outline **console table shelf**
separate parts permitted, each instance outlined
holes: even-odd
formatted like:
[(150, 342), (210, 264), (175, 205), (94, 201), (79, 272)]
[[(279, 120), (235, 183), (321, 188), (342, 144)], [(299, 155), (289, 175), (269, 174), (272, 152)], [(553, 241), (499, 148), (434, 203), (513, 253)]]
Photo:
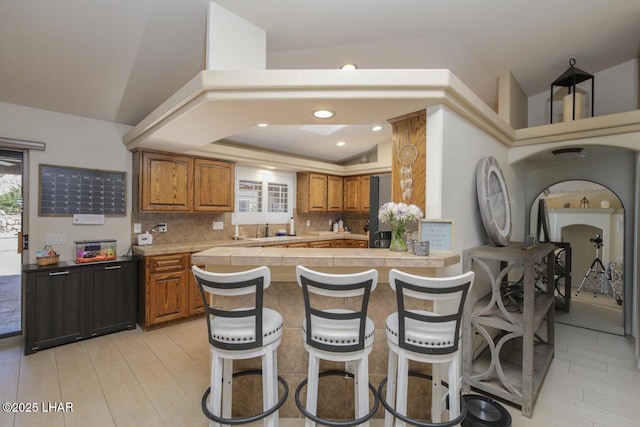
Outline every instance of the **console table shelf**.
[[(554, 354), (554, 250), (555, 244), (543, 243), (525, 250), (520, 242), (504, 247), (486, 245), (466, 250), (463, 255), (465, 271), (476, 270), (476, 281), (482, 281), (483, 273), (491, 286), (491, 292), (466, 308), (463, 332), (464, 337), (463, 358), (463, 384), (466, 392), (473, 388), (486, 392), (520, 406), (524, 416), (531, 417), (534, 403)], [(509, 301), (502, 293), (502, 285), (522, 270), (522, 299), (516, 311), (508, 310), (505, 304)], [(547, 291), (536, 296), (536, 263), (546, 260)], [(477, 333), (483, 340), (480, 353), (475, 355), (474, 337)], [(546, 318), (546, 329), (543, 324)]]

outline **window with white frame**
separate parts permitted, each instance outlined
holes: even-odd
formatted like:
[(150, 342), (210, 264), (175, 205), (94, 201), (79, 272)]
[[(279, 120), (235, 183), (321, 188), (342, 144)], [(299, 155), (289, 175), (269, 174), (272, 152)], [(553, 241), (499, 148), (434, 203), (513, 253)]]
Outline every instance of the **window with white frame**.
[(261, 224), (265, 223), (286, 224), (292, 215), (294, 191), (295, 173), (291, 172), (277, 172), (254, 168), (240, 166), (236, 168), (236, 194), (235, 207), (232, 219), (233, 224)]

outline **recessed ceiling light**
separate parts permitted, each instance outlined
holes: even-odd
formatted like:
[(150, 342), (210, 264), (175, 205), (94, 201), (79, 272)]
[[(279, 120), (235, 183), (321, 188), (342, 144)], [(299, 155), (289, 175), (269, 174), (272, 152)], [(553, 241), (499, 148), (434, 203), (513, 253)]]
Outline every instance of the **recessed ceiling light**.
[(335, 112), (331, 110), (325, 109), (318, 109), (320, 110), (315, 110), (313, 113), (314, 117), (321, 119), (327, 119), (331, 118), (335, 116)]
[(256, 125), (259, 127), (266, 127), (269, 125), (266, 123), (260, 123)]
[(345, 145), (347, 144), (343, 141), (338, 141), (336, 145), (340, 147), (344, 146)]
[(372, 131), (376, 132), (381, 130), (382, 128), (383, 127), (379, 125), (375, 125), (377, 126), (372, 127)]
[(341, 68), (343, 70), (353, 70), (357, 69), (357, 65), (353, 63), (346, 63), (348, 64), (344, 64)]

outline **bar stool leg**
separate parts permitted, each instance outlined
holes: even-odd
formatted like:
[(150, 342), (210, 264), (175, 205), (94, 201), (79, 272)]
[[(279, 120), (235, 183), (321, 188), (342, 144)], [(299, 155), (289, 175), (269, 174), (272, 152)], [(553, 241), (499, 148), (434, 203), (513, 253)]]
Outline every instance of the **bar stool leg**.
[[(404, 355), (404, 351), (400, 349), (400, 354), (398, 354), (397, 375), (397, 389), (396, 404), (395, 408), (398, 413), (405, 416), (407, 415), (407, 404), (408, 382), (408, 368), (409, 363), (408, 358)], [(406, 423), (397, 419), (396, 427), (405, 427)]]
[[(275, 351), (271, 352), (267, 352), (262, 358), (262, 371), (263, 393), (263, 410), (267, 410), (276, 404), (278, 393), (278, 383), (276, 379), (277, 365), (277, 355)], [(266, 427), (277, 427), (278, 423), (278, 411), (263, 420), (263, 425)]]
[(449, 401), (449, 420), (453, 419), (460, 415), (460, 389), (461, 385), (460, 378), (460, 359), (459, 352), (457, 352), (454, 357), (449, 366), (449, 387), (448, 391)]
[[(208, 407), (209, 411), (214, 415), (221, 416), (222, 388), (221, 386), (223, 381), (223, 360), (211, 352), (211, 362), (212, 366), (211, 370), (210, 393)], [(209, 427), (218, 427), (221, 425), (210, 420)]]
[[(320, 359), (309, 353), (309, 366), (308, 373), (307, 394), (306, 409), (310, 413), (316, 416), (318, 391), (319, 369)], [(306, 418), (305, 427), (315, 427), (316, 423)]]
[(431, 408), (431, 419), (433, 423), (438, 423), (442, 421), (442, 398), (443, 400), (441, 377), (441, 366), (438, 364), (432, 364), (432, 385)]
[[(397, 381), (397, 366), (398, 360), (397, 355), (394, 351), (389, 351), (388, 362), (388, 371), (386, 390), (386, 401), (391, 407), (395, 408), (395, 404)], [(385, 427), (391, 427), (394, 419), (393, 415), (389, 411), (385, 411)]]
[(233, 363), (233, 359), (224, 359), (223, 366), (223, 376), (222, 399), (222, 418), (231, 418), (232, 414), (232, 401)]
[[(354, 376), (355, 380), (354, 389), (356, 393), (355, 400), (355, 417), (358, 418), (364, 417), (369, 411), (369, 391), (368, 384), (369, 386), (368, 373), (368, 360), (366, 357), (357, 361), (357, 368)], [(368, 421), (359, 426), (369, 427), (369, 423)]]

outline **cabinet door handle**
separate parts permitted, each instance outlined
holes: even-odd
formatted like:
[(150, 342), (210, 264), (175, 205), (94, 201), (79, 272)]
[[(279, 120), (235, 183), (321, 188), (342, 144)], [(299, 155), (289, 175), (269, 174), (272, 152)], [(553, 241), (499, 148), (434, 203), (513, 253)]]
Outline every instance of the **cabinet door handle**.
[(58, 272), (50, 272), (49, 275), (50, 276), (69, 275), (69, 271), (60, 271)]
[(116, 265), (118, 266), (107, 266), (106, 265), (105, 270), (111, 270), (120, 269), (123, 267), (120, 265)]

